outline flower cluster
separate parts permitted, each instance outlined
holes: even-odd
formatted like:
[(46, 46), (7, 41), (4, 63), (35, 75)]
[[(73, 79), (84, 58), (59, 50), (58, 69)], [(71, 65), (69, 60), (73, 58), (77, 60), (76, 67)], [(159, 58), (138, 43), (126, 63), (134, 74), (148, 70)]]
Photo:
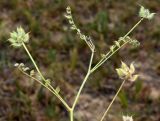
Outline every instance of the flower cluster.
[(35, 74), (35, 71), (34, 70), (30, 70), (30, 68), (25, 66), (24, 63), (15, 63), (14, 66), (17, 67), (18, 67), (18, 69), (24, 72), (29, 71), (30, 71), (29, 75), (32, 76), (36, 75)]
[(133, 121), (133, 120), (132, 116), (123, 116), (122, 119), (123, 117), (123, 121)]
[(129, 36), (125, 37), (121, 37), (117, 40), (119, 41), (114, 41), (115, 44), (110, 47), (111, 52), (115, 52), (113, 51), (117, 48), (120, 48), (123, 44), (128, 42), (134, 46), (136, 47), (140, 45), (140, 42), (138, 40), (130, 38)]
[[(69, 6), (66, 8), (66, 12), (65, 17), (68, 19), (69, 23), (71, 26), (70, 28), (73, 30), (77, 30), (78, 32), (78, 29), (73, 20), (71, 9)], [(80, 31), (80, 30), (79, 29), (79, 31)]]
[(77, 27), (73, 19), (71, 9), (69, 6), (66, 8), (66, 12), (65, 17), (68, 19), (69, 23), (71, 26), (70, 28), (73, 30), (74, 30), (78, 33), (77, 34), (80, 38), (81, 39), (85, 41), (92, 51), (94, 51), (95, 47), (90, 36), (85, 36), (87, 35), (82, 34), (81, 30)]
[(22, 27), (18, 27), (17, 30), (18, 31), (14, 31), (10, 33), (10, 38), (8, 40), (11, 44), (11, 45), (15, 47), (19, 47), (23, 45), (21, 44), (28, 42), (29, 40), (29, 34), (27, 33), (25, 33), (24, 29)]
[(150, 20), (154, 17), (155, 13), (152, 13), (148, 10), (150, 9), (145, 9), (142, 5), (139, 12), (139, 16), (146, 19)]
[(136, 47), (140, 46), (140, 42), (138, 40), (130, 38), (128, 35), (125, 39), (124, 37), (124, 41), (128, 41), (132, 46)]
[(138, 77), (138, 75), (133, 73), (135, 73), (135, 68), (132, 62), (130, 65), (130, 67), (128, 67), (124, 62), (120, 62), (123, 64), (121, 64), (121, 68), (117, 68), (116, 70), (118, 75), (121, 79), (128, 80), (132, 82), (134, 82)]

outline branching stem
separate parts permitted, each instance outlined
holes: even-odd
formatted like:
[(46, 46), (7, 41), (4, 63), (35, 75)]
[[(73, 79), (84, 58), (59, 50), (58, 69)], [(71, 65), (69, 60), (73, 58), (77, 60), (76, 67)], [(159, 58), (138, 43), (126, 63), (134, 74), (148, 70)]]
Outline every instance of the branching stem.
[[(110, 51), (106, 54), (104, 58), (103, 58), (91, 69), (91, 73), (95, 71), (96, 69), (97, 71), (97, 67), (98, 68), (105, 62), (113, 55), (126, 44), (129, 42), (124, 42), (126, 43), (123, 43), (120, 47), (115, 50), (113, 51), (115, 52)], [(124, 34), (124, 38), (123, 36), (122, 40), (126, 38), (139, 24), (145, 19), (143, 18), (141, 18), (130, 30), (130, 32), (129, 30), (125, 36)]]
[[(114, 51), (110, 51), (103, 57), (102, 58), (92, 69), (91, 67), (94, 55), (94, 51), (95, 47), (93, 44), (86, 41), (87, 45), (88, 45), (92, 52), (89, 64), (88, 71), (79, 89), (75, 99), (71, 108), (64, 100), (56, 91), (50, 84), (46, 85), (42, 82), (31, 76), (25, 72), (21, 70), (24, 74), (35, 80), (43, 86), (45, 87), (55, 95), (64, 105), (69, 112), (70, 117), (70, 121), (74, 121), (74, 111), (75, 107), (78, 102), (80, 95), (84, 87), (87, 80), (91, 73), (92, 73), (96, 70), (105, 62), (121, 48), (126, 44), (129, 42), (127, 41), (125, 42), (119, 47), (115, 50)], [(46, 81), (46, 80), (42, 74), (33, 58), (27, 48), (25, 44), (23, 42), (22, 44), (23, 46), (31, 60), (40, 76), (45, 83)], [(125, 80), (124, 80), (117, 92), (113, 99), (109, 105), (107, 109), (102, 117), (100, 121), (104, 121), (103, 120), (107, 114), (109, 110), (117, 96), (123, 86), (125, 82)], [(143, 18), (135, 24), (130, 30), (122, 39), (122, 40), (126, 38), (141, 22), (143, 19)]]
[(90, 74), (91, 67), (93, 59), (94, 54), (94, 50), (93, 49), (91, 56), (89, 65), (88, 70), (88, 71), (83, 81), (77, 94), (74, 102), (72, 106), (73, 111), (78, 101), (79, 97), (86, 82)]
[(79, 89), (75, 99), (73, 103), (72, 107), (70, 111), (70, 121), (73, 121), (74, 119), (74, 113), (73, 113), (76, 105), (78, 102), (78, 100), (82, 91), (87, 80), (90, 74), (91, 67), (94, 55), (94, 48), (92, 48), (92, 52), (89, 64), (88, 71)]
[[(64, 105), (67, 109), (69, 112), (71, 109), (67, 103), (66, 104), (66, 100), (65, 102), (64, 100), (56, 91), (49, 83), (47, 87), (43, 82), (42, 82), (31, 76), (24, 72), (22, 72), (26, 74), (24, 75), (26, 75), (40, 83), (40, 84), (48, 89), (56, 96), (57, 96), (57, 97)], [(28, 49), (24, 43), (23, 42), (23, 46), (31, 60), (35, 67), (40, 76), (43, 80), (45, 83), (46, 81), (46, 80), (39, 69), (37, 65), (32, 56), (28, 50)]]

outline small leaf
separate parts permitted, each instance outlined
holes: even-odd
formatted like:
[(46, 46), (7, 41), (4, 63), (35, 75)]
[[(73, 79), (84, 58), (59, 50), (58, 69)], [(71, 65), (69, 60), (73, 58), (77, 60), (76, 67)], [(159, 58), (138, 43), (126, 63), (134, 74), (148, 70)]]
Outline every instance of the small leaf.
[(19, 63), (15, 63), (14, 66), (17, 67), (19, 66)]
[(16, 42), (15, 39), (11, 38), (9, 38), (8, 41), (12, 43), (15, 43)]
[(136, 47), (140, 46), (140, 42), (139, 41), (135, 39), (132, 39), (128, 42), (131, 44), (135, 47)]
[(24, 69), (23, 67), (23, 71), (25, 71), (29, 70), (29, 67), (25, 67)]
[(45, 80), (45, 86), (46, 86), (50, 85), (51, 81), (50, 83), (50, 79), (46, 79), (48, 80)]
[(127, 72), (121, 68), (117, 69), (116, 68), (117, 73), (119, 77), (119, 78), (123, 79), (127, 74)]
[(150, 13), (152, 14), (148, 15), (148, 19), (151, 20), (154, 16), (156, 13)]
[(85, 39), (85, 35), (81, 34), (80, 35), (80, 39), (84, 39), (83, 40)]
[(129, 70), (129, 68), (122, 60), (121, 62), (121, 68), (127, 71)]
[(75, 25), (73, 25), (69, 28), (73, 30), (77, 29)]
[(69, 14), (71, 14), (71, 9), (69, 5), (66, 9), (66, 12)]
[(66, 14), (64, 15), (67, 19), (71, 19), (73, 17), (70, 15)]
[(69, 21), (70, 24), (74, 24), (74, 22), (71, 18)]
[(81, 34), (81, 33), (80, 29), (77, 29), (77, 34)]
[(30, 71), (30, 76), (33, 76), (35, 73), (35, 71), (33, 70)]
[(114, 52), (114, 46), (111, 46), (110, 48), (111, 52)]
[(22, 29), (21, 25), (20, 27), (17, 27), (17, 33), (21, 34), (19, 35), (24, 35), (25, 33), (26, 32)]
[(104, 58), (107, 56), (105, 54), (101, 54), (101, 57)]
[(16, 39), (17, 37), (17, 33), (15, 31), (10, 33), (11, 38)]
[(55, 89), (58, 94), (60, 91), (60, 87), (56, 87), (56, 89)]
[(10, 45), (16, 48), (22, 47), (20, 46), (23, 44), (19, 43), (14, 43)]
[(24, 35), (24, 39), (23, 40), (24, 42), (28, 42), (29, 40), (29, 33), (28, 33)]
[(25, 66), (24, 63), (20, 63), (19, 65), (20, 67), (24, 67)]
[(135, 68), (133, 63), (131, 63), (130, 66), (130, 73), (133, 74), (135, 72)]
[(134, 82), (136, 80), (138, 80), (136, 79), (140, 76), (138, 75), (133, 75), (130, 80), (132, 82)]
[(133, 40), (128, 36), (125, 38), (125, 42), (129, 42)]
[(125, 41), (124, 37), (119, 37), (118, 41), (121, 42), (121, 41), (125, 42), (126, 40)]
[(116, 46), (119, 47), (120, 47), (120, 43), (117, 41), (115, 41)]

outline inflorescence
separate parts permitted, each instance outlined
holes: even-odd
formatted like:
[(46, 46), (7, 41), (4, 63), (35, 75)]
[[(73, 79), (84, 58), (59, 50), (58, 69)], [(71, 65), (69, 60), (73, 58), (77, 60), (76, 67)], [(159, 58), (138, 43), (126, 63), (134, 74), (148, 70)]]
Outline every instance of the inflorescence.
[(128, 67), (122, 60), (121, 63), (121, 67), (116, 69), (118, 75), (120, 79), (132, 81), (130, 82), (134, 82), (138, 77), (138, 74), (135, 74), (135, 68), (133, 63), (130, 64), (130, 67)]
[(69, 6), (66, 8), (66, 12), (65, 16), (69, 22), (69, 23), (71, 26), (70, 27), (71, 29), (76, 31), (78, 36), (80, 37), (80, 39), (84, 40), (87, 44), (91, 50), (92, 51), (94, 51), (95, 47), (90, 36), (88, 36), (84, 35), (81, 31), (76, 25), (73, 19), (71, 9)]
[(24, 29), (22, 27), (18, 27), (17, 30), (18, 31), (14, 31), (10, 33), (10, 38), (8, 40), (11, 44), (13, 47), (21, 47), (23, 43), (25, 43), (29, 42), (29, 33), (25, 33)]

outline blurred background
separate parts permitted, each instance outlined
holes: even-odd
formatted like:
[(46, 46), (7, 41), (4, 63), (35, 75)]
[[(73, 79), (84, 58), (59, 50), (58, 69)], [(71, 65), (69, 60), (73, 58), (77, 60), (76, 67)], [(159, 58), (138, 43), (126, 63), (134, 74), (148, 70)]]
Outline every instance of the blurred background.
[(129, 45), (125, 46), (93, 74), (90, 77), (81, 96), (75, 112), (76, 121), (99, 121), (101, 117), (122, 81), (117, 76), (115, 69), (120, 66), (122, 60), (128, 64), (130, 64), (134, 60), (137, 71), (140, 75), (140, 77), (134, 84), (126, 83), (106, 118), (107, 121), (122, 121), (122, 115), (132, 115), (135, 121), (160, 121), (160, 39), (160, 0), (75, 0), (0, 0), (0, 121), (68, 121), (68, 115), (62, 104), (51, 93), (41, 86), (18, 71), (14, 66), (15, 62), (23, 63), (34, 69), (33, 65), (23, 48), (16, 49), (10, 46), (10, 44), (7, 40), (10, 32), (16, 29), (16, 27), (21, 26), (28, 32), (30, 32), (30, 41), (27, 46), (40, 68), (45, 77), (53, 80), (54, 87), (59, 86), (61, 94), (67, 102), (71, 105), (78, 89), (86, 73), (90, 56), (90, 50), (83, 41), (79, 39), (75, 32), (70, 30), (68, 22), (64, 16), (66, 7), (71, 6), (73, 13), (74, 19), (77, 25), (86, 35), (90, 35), (93, 39), (96, 46), (96, 54), (94, 59), (93, 66), (100, 58), (100, 54), (105, 53), (109, 50), (109, 46), (120, 37), (126, 34), (131, 27), (139, 20), (138, 13), (141, 4), (152, 11), (157, 13), (154, 19), (150, 21), (146, 20), (141, 23), (130, 36), (139, 40), (141, 44), (137, 49)]

